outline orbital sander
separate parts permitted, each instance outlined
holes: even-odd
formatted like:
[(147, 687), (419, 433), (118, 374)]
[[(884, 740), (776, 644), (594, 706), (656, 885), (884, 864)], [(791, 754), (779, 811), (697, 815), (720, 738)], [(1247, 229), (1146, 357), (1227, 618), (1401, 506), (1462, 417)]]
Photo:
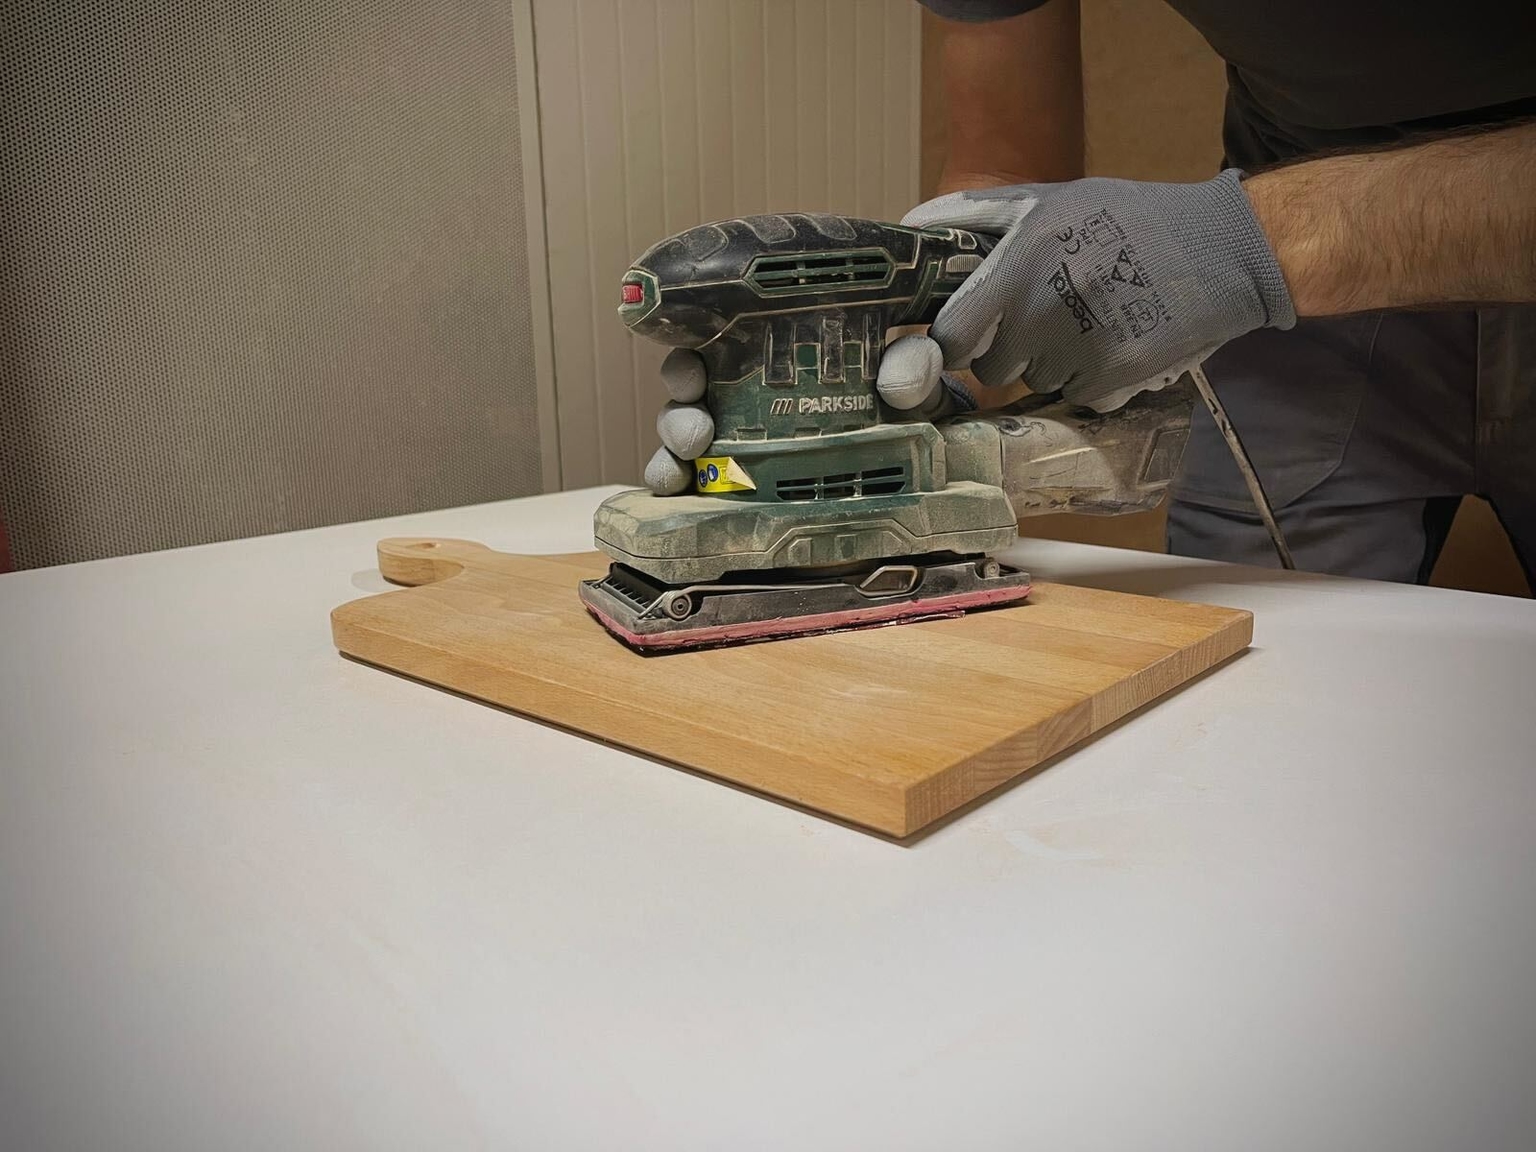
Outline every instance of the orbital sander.
[(1030, 577), (994, 555), (1015, 541), (1019, 517), (1048, 512), (1126, 513), (1156, 507), (1176, 472), (1188, 434), (1193, 392), (1181, 382), (1143, 394), (1107, 416), (1048, 397), (1031, 396), (1002, 409), (922, 421), (884, 406), (875, 385), (889, 330), (928, 323), (983, 259), (994, 239), (951, 228), (927, 230), (834, 215), (797, 213), (748, 217), (697, 226), (652, 246), (622, 278), (620, 316), (632, 332), (670, 346), (697, 350), (704, 364), (715, 439), (694, 463), (693, 492), (668, 496), (629, 490), (605, 500), (595, 515), (595, 542), (613, 561), (606, 576), (579, 587), (584, 605), (616, 638), (645, 653), (941, 617), (1024, 601)]

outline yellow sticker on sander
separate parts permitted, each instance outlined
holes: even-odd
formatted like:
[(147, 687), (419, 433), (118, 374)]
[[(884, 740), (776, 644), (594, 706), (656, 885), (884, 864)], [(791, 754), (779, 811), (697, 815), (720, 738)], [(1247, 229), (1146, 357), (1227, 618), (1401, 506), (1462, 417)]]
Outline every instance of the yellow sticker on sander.
[(756, 485), (744, 468), (731, 457), (710, 457), (696, 459), (696, 490), (701, 493), (716, 493), (755, 490)]

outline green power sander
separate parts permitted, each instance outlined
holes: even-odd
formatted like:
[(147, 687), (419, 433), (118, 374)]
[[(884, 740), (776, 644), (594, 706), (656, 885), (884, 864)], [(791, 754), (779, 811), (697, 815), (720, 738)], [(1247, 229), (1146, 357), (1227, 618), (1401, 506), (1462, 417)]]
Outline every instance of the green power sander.
[(716, 439), (696, 462), (694, 492), (670, 497), (630, 490), (605, 500), (595, 516), (595, 543), (614, 560), (607, 575), (579, 587), (585, 607), (614, 635), (639, 651), (665, 651), (937, 617), (1020, 601), (1030, 593), (1029, 575), (993, 557), (1015, 540), (1019, 516), (1063, 510), (1118, 515), (1159, 504), (1182, 456), (1194, 397), (1184, 385), (1144, 394), (1108, 416), (1048, 398), (1031, 397), (1003, 409), (924, 422), (886, 408), (875, 387), (888, 329), (928, 323), (988, 251), (993, 239), (950, 228), (929, 231), (840, 216), (807, 213), (748, 217), (695, 227), (651, 247), (622, 278), (620, 316), (632, 331), (670, 346), (696, 349), (704, 361)]

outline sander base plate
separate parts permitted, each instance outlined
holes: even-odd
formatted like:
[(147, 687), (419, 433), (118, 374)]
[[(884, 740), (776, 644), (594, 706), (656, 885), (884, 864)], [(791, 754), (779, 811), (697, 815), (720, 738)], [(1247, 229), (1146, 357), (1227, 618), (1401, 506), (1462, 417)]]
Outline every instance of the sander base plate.
[(590, 614), (621, 642), (646, 655), (958, 616), (965, 612), (1022, 601), (1031, 592), (1030, 575), (987, 557), (961, 557), (945, 554), (883, 563), (873, 568), (834, 576), (808, 573), (776, 583), (760, 583), (762, 572), (737, 579), (679, 587), (664, 584), (629, 566), (615, 563), (604, 578), (581, 582), (578, 594)]

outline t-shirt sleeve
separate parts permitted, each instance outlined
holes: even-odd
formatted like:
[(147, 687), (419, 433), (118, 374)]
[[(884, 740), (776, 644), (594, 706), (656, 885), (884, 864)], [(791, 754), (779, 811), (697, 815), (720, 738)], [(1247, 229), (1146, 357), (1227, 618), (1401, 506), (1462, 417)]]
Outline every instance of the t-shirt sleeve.
[(1048, 0), (918, 0), (922, 5), (941, 17), (966, 22), (987, 22), (1020, 15), (1043, 5)]

